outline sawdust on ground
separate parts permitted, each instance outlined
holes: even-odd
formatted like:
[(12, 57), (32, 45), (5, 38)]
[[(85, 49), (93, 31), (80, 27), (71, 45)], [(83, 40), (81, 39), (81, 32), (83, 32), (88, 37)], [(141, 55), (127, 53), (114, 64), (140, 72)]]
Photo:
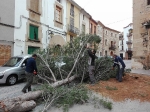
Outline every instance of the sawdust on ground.
[(115, 101), (123, 101), (128, 99), (135, 100), (140, 100), (142, 102), (146, 101), (150, 102), (150, 76), (145, 75), (141, 75), (135, 74), (129, 73), (131, 74), (127, 74), (123, 77), (123, 81), (122, 82), (118, 82), (115, 78), (112, 78), (107, 81), (101, 81), (97, 83), (94, 85), (88, 85), (88, 88), (106, 97), (108, 97), (114, 100)]

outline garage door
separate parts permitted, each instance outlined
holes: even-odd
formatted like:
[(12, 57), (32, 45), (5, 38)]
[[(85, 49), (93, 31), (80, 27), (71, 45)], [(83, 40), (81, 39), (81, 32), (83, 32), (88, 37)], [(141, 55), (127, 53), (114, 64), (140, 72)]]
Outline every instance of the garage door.
[(7, 45), (0, 45), (0, 65), (3, 65), (11, 56), (11, 46)]

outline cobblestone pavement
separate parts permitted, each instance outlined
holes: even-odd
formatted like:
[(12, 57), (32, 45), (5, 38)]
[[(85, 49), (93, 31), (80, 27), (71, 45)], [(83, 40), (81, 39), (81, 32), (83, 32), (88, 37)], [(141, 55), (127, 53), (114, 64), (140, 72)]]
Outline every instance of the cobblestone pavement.
[(11, 86), (3, 85), (1, 83), (0, 88), (0, 100), (2, 100), (6, 98), (12, 98), (20, 95), (23, 94), (21, 91), (25, 84), (25, 82), (21, 83), (22, 82), (18, 83), (15, 85)]

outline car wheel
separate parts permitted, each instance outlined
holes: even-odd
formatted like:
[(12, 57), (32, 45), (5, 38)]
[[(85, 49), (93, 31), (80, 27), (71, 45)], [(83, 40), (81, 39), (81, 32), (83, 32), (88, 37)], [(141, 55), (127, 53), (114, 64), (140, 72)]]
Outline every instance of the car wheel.
[(6, 83), (9, 85), (14, 85), (17, 81), (17, 77), (14, 75), (10, 75), (7, 79)]

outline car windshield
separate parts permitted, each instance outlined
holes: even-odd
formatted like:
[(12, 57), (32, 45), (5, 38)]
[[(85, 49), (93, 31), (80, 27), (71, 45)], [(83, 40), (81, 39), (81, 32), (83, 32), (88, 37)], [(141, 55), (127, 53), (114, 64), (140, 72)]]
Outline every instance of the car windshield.
[(9, 59), (8, 62), (7, 62), (2, 66), (9, 67), (15, 67), (19, 65), (22, 59), (21, 57), (13, 57)]

